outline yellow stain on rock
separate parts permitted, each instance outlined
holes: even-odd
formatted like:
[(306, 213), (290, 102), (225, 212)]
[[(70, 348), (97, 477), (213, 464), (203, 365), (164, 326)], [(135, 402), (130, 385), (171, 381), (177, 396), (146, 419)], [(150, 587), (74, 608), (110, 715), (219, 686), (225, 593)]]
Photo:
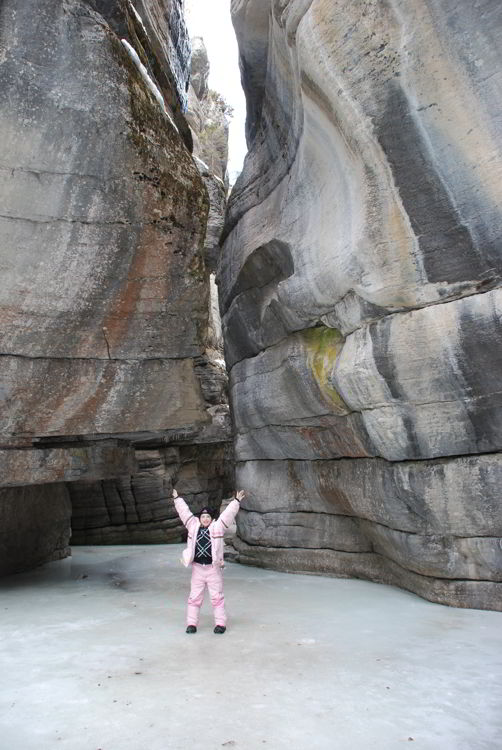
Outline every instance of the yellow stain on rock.
[(334, 368), (336, 360), (344, 344), (344, 338), (339, 330), (323, 326), (305, 330), (302, 335), (307, 352), (307, 359), (308, 365), (322, 393), (329, 401), (334, 408), (335, 413), (345, 414), (350, 411), (340, 395), (330, 382), (329, 377)]

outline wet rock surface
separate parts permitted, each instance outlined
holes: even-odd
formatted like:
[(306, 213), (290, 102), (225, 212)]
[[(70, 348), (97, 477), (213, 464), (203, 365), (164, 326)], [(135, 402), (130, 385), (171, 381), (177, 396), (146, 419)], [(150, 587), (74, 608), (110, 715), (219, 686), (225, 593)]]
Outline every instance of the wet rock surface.
[(398, 584), (437, 602), (502, 610), (502, 562), (500, 546), (502, 418), (500, 407), (500, 305), (502, 216), (499, 209), (502, 166), (498, 81), (502, 59), (492, 30), (502, 25), (501, 6), (488, 0), (473, 8), (447, 2), (359, 3), (298, 0), (282, 3), (235, 0), (231, 5), (248, 105), (247, 133), (249, 149), (243, 171), (229, 199), (223, 254), (218, 273), (236, 438), (237, 478), (249, 493), (245, 511), (238, 522), (242, 561), (290, 570), (358, 576)]

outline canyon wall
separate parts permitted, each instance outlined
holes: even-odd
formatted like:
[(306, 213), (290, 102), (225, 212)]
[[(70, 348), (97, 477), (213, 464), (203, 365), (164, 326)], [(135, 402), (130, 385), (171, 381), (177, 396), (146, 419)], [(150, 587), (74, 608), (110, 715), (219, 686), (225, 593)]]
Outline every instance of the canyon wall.
[(235, 433), (237, 481), (248, 493), (238, 520), (238, 548), (241, 561), (286, 570), (359, 577), (404, 587), (430, 600), (457, 606), (502, 609), (502, 328), (501, 92), (502, 56), (497, 34), (502, 26), (502, 6), (494, 0), (471, 3), (448, 0), (362, 0), (232, 0), (232, 14), (240, 49), (242, 80), (246, 92), (248, 153), (243, 171), (229, 199), (223, 252), (218, 277)]
[[(58, 4), (50, 0), (3, 1), (0, 13), (0, 132), (3, 140), (0, 173), (1, 217), (0, 361), (1, 505), (3, 524), (0, 551), (0, 571), (9, 572), (68, 554), (72, 501), (79, 540), (133, 540), (154, 526), (152, 541), (181, 537), (165, 498), (181, 473), (201, 500), (222, 498), (229, 440), (224, 367), (208, 352), (210, 288), (204, 248), (209, 201), (207, 190), (192, 155), (193, 137), (186, 118), (190, 49), (181, 0), (64, 0)], [(205, 461), (210, 475), (197, 478), (197, 470)]]
[[(191, 42), (190, 75), (184, 112), (193, 146), (192, 155), (207, 192), (209, 206), (201, 255), (204, 259), (204, 294), (207, 301), (207, 319), (201, 327), (201, 354), (193, 359), (194, 370), (201, 387), (207, 420), (204, 426), (180, 423), (180, 429), (164, 431), (162, 436), (150, 434), (131, 436), (138, 472), (114, 479), (106, 478), (99, 481), (72, 482), (68, 487), (72, 508), (72, 529), (71, 544), (106, 544), (178, 542), (184, 538), (184, 529), (169, 498), (174, 484), (195, 512), (207, 504), (218, 509), (223, 499), (230, 495), (234, 488), (233, 449), (228, 400), (228, 382), (223, 355), (223, 341), (214, 273), (220, 252), (219, 240), (223, 227), (226, 202), (226, 174), (228, 127), (225, 112), (213, 105), (222, 98), (208, 90), (209, 62), (203, 40), (195, 37)], [(164, 397), (170, 398), (167, 386)]]

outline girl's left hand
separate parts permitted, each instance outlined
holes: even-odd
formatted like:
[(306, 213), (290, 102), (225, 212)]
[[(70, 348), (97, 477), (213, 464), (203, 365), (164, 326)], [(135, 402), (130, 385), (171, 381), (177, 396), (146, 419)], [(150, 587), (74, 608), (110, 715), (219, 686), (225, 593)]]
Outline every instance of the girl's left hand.
[(245, 498), (245, 492), (242, 490), (236, 492), (236, 499), (240, 501)]

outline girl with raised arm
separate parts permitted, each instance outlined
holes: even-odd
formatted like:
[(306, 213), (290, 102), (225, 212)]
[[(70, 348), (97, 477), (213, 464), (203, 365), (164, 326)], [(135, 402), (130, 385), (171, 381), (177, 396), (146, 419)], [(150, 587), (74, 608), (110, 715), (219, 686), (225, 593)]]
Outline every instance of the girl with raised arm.
[(246, 494), (241, 490), (237, 492), (235, 497), (215, 521), (212, 511), (205, 506), (197, 516), (192, 513), (183, 498), (179, 497), (177, 492), (174, 488), (172, 494), (177, 512), (188, 533), (187, 545), (182, 554), (182, 560), (185, 567), (192, 566), (191, 586), (187, 604), (186, 633), (196, 633), (206, 585), (208, 587), (215, 621), (214, 633), (223, 634), (226, 629), (226, 616), (224, 604), (223, 581), (222, 569), (224, 565), (223, 555), (225, 530), (232, 524), (240, 508), (240, 502)]

